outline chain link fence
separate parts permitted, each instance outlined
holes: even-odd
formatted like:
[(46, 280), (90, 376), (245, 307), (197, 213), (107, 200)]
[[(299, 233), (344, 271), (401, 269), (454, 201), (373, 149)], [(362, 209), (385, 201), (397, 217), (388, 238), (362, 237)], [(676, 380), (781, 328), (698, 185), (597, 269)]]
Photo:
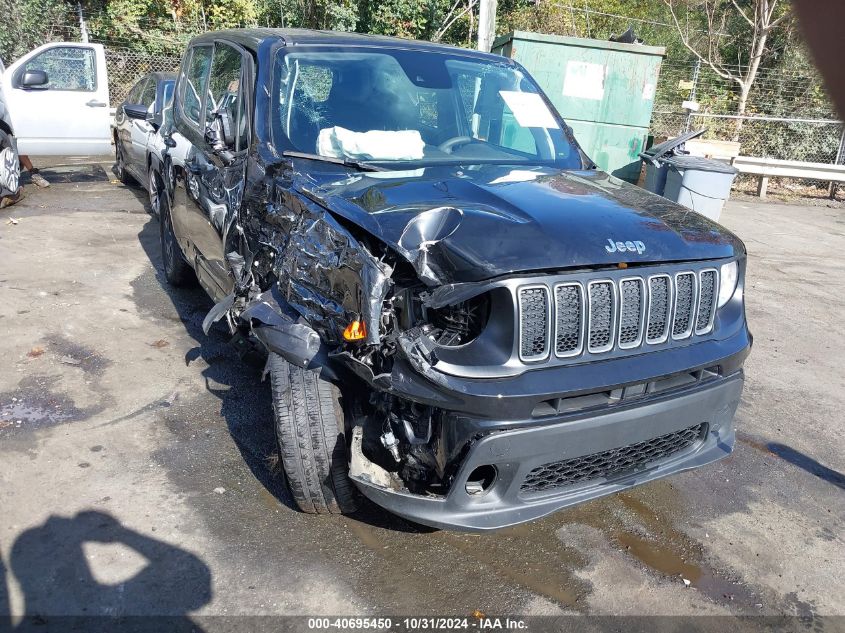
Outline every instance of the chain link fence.
[(146, 74), (152, 72), (176, 72), (181, 61), (179, 57), (159, 56), (112, 47), (106, 47), (106, 64), (108, 69), (110, 101), (113, 108), (121, 104), (136, 81)]
[[(666, 61), (661, 69), (652, 120), (652, 132), (656, 138), (668, 138), (691, 129), (708, 128), (703, 138), (740, 142), (741, 155), (810, 162), (833, 163), (842, 162), (843, 123), (837, 118), (820, 80), (812, 69), (788, 71), (760, 71), (750, 93), (745, 115), (738, 116), (738, 91), (736, 83), (720, 76), (704, 64)], [(700, 110), (687, 113), (681, 105), (686, 99), (698, 103)]]

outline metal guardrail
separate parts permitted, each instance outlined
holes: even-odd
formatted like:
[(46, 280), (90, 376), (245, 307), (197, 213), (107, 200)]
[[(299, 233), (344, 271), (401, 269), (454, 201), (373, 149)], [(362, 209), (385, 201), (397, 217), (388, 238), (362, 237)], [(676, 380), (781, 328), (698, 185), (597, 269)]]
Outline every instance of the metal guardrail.
[(769, 177), (778, 177), (799, 178), (832, 182), (845, 182), (845, 165), (784, 160), (743, 156), (737, 156), (732, 163), (741, 173), (759, 176), (758, 193), (759, 198), (765, 198)]

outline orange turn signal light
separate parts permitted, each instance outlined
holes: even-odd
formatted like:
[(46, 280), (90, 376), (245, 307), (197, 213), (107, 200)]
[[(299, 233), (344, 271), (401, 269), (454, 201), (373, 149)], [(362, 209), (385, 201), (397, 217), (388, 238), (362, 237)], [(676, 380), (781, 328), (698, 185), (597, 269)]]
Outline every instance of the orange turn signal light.
[(358, 341), (366, 338), (367, 334), (365, 323), (362, 321), (355, 320), (348, 325), (343, 332), (343, 336), (346, 341)]

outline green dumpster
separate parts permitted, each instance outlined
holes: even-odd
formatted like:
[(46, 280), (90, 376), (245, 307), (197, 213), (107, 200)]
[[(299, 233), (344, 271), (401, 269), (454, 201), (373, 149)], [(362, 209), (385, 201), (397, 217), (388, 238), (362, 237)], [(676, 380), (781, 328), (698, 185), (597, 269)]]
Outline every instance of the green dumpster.
[(528, 32), (516, 31), (495, 39), (492, 51), (515, 60), (525, 67), (538, 82), (566, 121), (573, 129), (576, 138), (586, 153), (601, 169), (630, 182), (636, 182), (640, 172), (639, 152), (643, 151), (649, 127), (661, 61), (665, 53), (665, 48), (580, 38), (547, 35)]

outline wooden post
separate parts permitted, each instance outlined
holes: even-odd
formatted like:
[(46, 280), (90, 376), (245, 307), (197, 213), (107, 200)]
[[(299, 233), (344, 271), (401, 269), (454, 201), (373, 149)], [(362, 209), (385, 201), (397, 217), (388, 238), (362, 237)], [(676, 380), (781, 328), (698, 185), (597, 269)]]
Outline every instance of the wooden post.
[(759, 197), (762, 199), (766, 198), (767, 189), (769, 177), (767, 176), (760, 176), (758, 183), (758, 188), (757, 192)]
[[(843, 129), (837, 154), (833, 164), (840, 164), (845, 156), (845, 123), (843, 123)], [(831, 200), (835, 199), (838, 188), (838, 183), (832, 180), (829, 184), (829, 196)]]

